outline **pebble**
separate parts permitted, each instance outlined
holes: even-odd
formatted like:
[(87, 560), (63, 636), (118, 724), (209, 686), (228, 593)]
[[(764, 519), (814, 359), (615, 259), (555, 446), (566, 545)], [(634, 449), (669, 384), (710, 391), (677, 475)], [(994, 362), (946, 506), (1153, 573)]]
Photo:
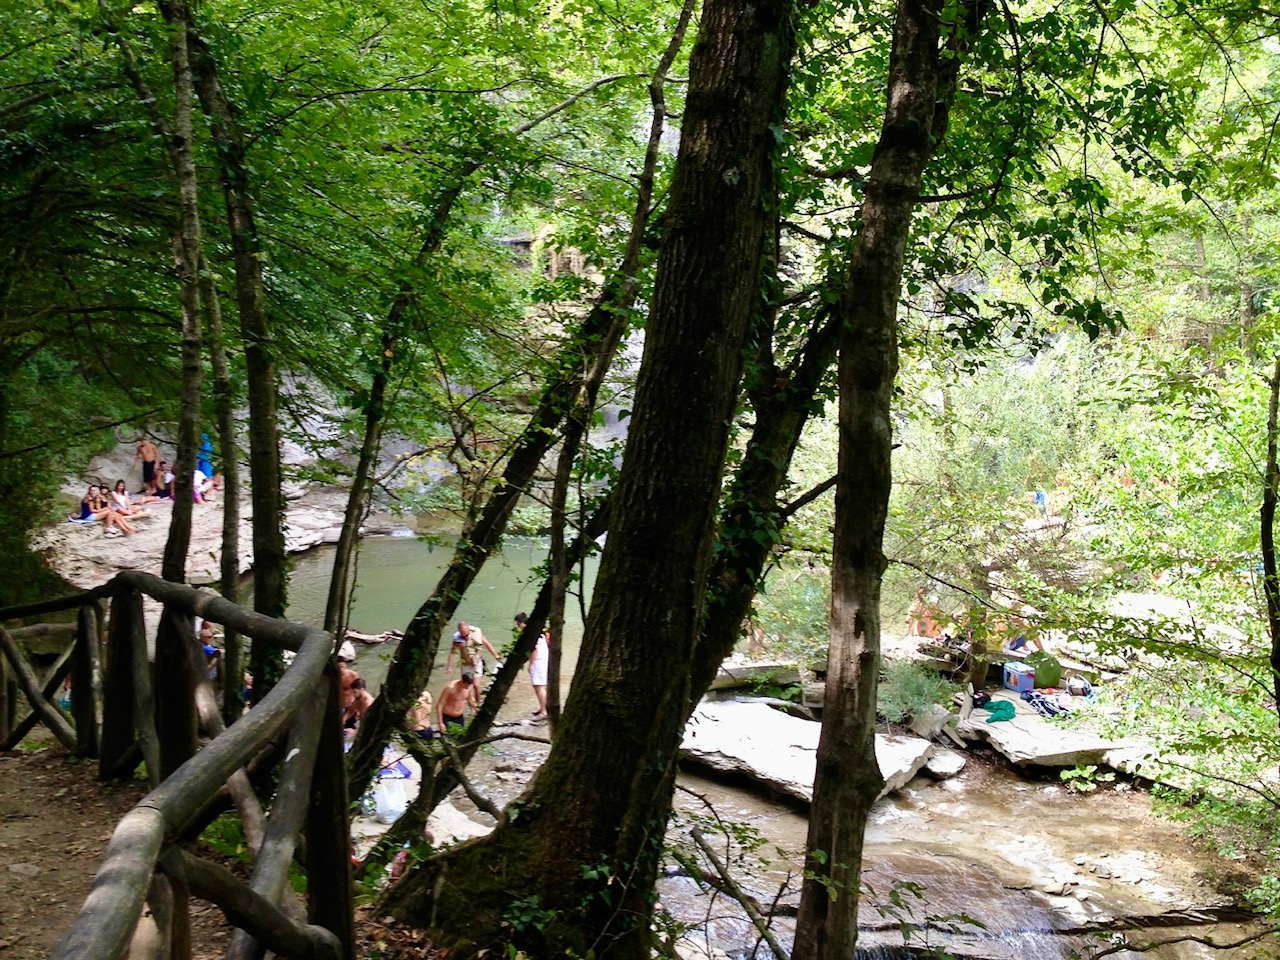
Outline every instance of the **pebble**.
[(9, 864), (9, 869), (10, 873), (29, 878), (37, 876), (40, 871), (38, 867), (32, 864), (20, 863)]

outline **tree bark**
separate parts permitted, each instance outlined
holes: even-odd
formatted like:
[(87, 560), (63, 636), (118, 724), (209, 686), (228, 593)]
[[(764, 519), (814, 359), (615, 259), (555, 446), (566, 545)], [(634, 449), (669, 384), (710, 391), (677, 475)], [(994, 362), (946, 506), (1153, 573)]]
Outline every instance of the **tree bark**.
[[(287, 562), (284, 537), (284, 516), (276, 396), (276, 376), (271, 327), (266, 312), (261, 263), (261, 248), (244, 139), (234, 107), (221, 86), (217, 65), (205, 42), (188, 19), (189, 54), (199, 101), (208, 120), (217, 153), (230, 229), (241, 332), (244, 341), (249, 413), (249, 441), (253, 543), (254, 610), (267, 616), (284, 617)], [(279, 651), (260, 643), (251, 649), (251, 670), (254, 676), (253, 698), (257, 703), (274, 684), (282, 669)]]
[(175, 266), (179, 284), (182, 321), (182, 390), (176, 441), (172, 516), (161, 565), (161, 576), (175, 582), (184, 582), (191, 534), (197, 423), (200, 411), (201, 365), (200, 297), (198, 277), (201, 254), (201, 233), (198, 205), (198, 190), (193, 149), (193, 82), (188, 56), (187, 31), (190, 15), (185, 0), (158, 3), (169, 29), (170, 57), (175, 89), (175, 111), (169, 139), (171, 159), (177, 180), (179, 200), (179, 225), (174, 241)]
[(1269, 395), (1266, 458), (1262, 500), (1259, 513), (1264, 593), (1271, 646), (1269, 659), (1272, 693), (1280, 718), (1280, 575), (1277, 570), (1277, 561), (1274, 534), (1277, 499), (1280, 494), (1280, 468), (1277, 464), (1278, 425), (1278, 410), (1280, 406), (1280, 355), (1278, 355), (1269, 382)]
[(965, 4), (960, 28), (949, 38), (943, 38), (943, 0), (898, 0), (889, 70), (886, 114), (867, 183), (859, 233), (850, 260), (847, 282), (836, 309), (843, 321), (839, 347), (839, 458), (832, 568), (831, 626), (823, 717), (809, 825), (805, 871), (792, 960), (829, 960), (854, 956), (864, 832), (869, 812), (883, 782), (875, 757), (876, 692), (880, 659), (880, 588), (884, 569), (883, 536), (891, 487), (892, 393), (898, 365), (897, 310), (905, 252), (925, 166), (943, 135), (962, 50), (981, 22), (980, 0)]
[[(703, 8), (700, 36), (692, 56), (684, 126), (670, 196), (631, 428), (579, 663), (555, 746), (530, 790), (488, 840), (465, 846), (420, 869), (391, 891), (386, 906), (400, 916), (434, 924), (443, 941), (465, 956), (509, 938), (532, 955), (576, 954), (648, 959), (651, 945), (652, 888), (671, 802), (676, 758), (690, 693), (689, 676), (702, 617), (729, 426), (735, 408), (747, 336), (758, 302), (764, 249), (775, 213), (768, 202), (793, 44), (792, 7), (786, 0), (748, 5), (738, 0), (710, 0)], [(504, 922), (513, 882), (547, 912), (544, 923), (514, 926)]]

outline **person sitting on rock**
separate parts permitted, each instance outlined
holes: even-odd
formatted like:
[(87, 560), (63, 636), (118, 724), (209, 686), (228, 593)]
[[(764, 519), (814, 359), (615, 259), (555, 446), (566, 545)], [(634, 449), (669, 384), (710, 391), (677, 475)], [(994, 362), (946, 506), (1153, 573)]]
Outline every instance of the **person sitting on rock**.
[(101, 521), (104, 525), (104, 536), (130, 535), (135, 531), (124, 517), (113, 509), (109, 500), (104, 496), (105, 488), (101, 488), (96, 485), (90, 485), (85, 496), (81, 501), (81, 519), (91, 519)]
[(135, 501), (130, 496), (127, 490), (125, 481), (121, 478), (116, 483), (110, 498), (113, 510), (127, 517), (141, 515), (147, 512), (141, 504), (156, 502), (160, 498), (147, 495), (141, 497)]

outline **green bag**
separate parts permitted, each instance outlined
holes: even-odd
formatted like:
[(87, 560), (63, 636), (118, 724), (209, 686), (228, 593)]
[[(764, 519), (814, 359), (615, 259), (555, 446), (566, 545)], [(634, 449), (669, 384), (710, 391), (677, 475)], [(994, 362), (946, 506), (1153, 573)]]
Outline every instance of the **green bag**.
[(1046, 652), (1037, 650), (1024, 658), (1025, 663), (1034, 667), (1035, 671), (1034, 683), (1036, 688), (1049, 688), (1056, 687), (1061, 680), (1063, 670), (1060, 661), (1052, 655)]

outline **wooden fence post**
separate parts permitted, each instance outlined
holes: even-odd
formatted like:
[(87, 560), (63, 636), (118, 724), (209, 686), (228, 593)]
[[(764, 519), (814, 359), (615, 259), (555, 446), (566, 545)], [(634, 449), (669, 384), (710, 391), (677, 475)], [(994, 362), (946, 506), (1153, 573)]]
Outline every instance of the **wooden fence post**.
[(74, 754), (79, 751), (76, 734), (60, 709), (44, 697), (40, 684), (13, 638), (4, 628), (0, 626), (0, 647), (14, 672), (18, 675), (24, 694), (33, 710), (54, 734), (62, 745)]
[(161, 618), (156, 637), (154, 697), (156, 705), (156, 725), (159, 737), (160, 780), (165, 780), (194, 754), (198, 748), (198, 713), (195, 700), (195, 679), (192, 673), (189, 646), (195, 643), (192, 617), (166, 606)]
[[(133, 657), (135, 645), (134, 631), (144, 631), (142, 596), (135, 590), (121, 590), (112, 599), (103, 686), (103, 718), (100, 748), (100, 779), (126, 777), (136, 768), (139, 757), (134, 725)], [(138, 646), (145, 651), (145, 641)]]
[(311, 923), (329, 929), (342, 946), (344, 960), (355, 960), (354, 900), (340, 688), (336, 666), (332, 659), (325, 669), (323, 690), (326, 703), (321, 719), (320, 739), (311, 780), (311, 800), (306, 823), (308, 891), (308, 915)]
[(75, 725), (77, 752), (86, 758), (97, 758), (98, 752), (97, 705), (94, 695), (94, 677), (98, 648), (96, 623), (92, 609), (88, 604), (79, 608), (77, 620), (77, 632), (72, 660), (71, 683), (71, 712)]
[(8, 738), (17, 717), (11, 715), (8, 670), (5, 659), (0, 655), (0, 743), (5, 742)]
[(18, 696), (19, 690), (18, 680), (15, 673), (8, 667), (7, 663), (0, 657), (0, 666), (7, 672), (4, 679), (5, 691), (5, 698), (7, 702), (7, 723), (11, 730), (17, 721)]

